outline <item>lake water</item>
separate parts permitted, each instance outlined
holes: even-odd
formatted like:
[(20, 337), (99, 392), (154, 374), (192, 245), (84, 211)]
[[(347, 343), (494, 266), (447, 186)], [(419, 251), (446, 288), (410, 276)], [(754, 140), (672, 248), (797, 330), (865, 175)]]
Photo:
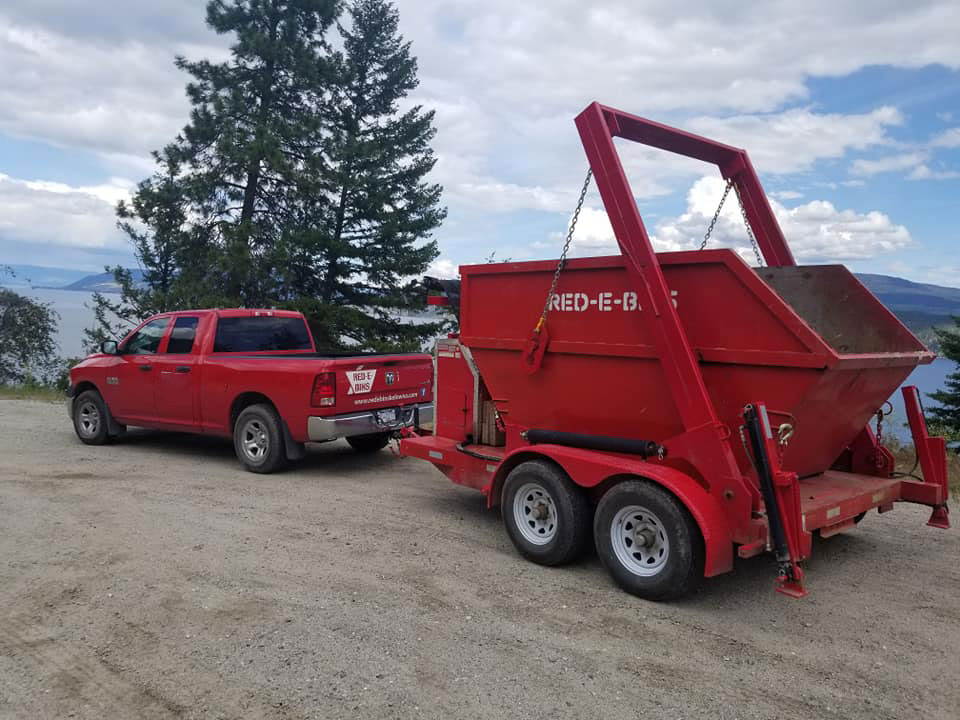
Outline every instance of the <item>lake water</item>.
[[(83, 329), (93, 325), (92, 294), (74, 291), (37, 289), (17, 287), (15, 291), (33, 297), (43, 302), (49, 302), (60, 315), (58, 340), (62, 357), (82, 356)], [(931, 365), (917, 367), (905, 383), (918, 386), (926, 407), (933, 403), (925, 396), (943, 387), (946, 377), (957, 369), (953, 362), (944, 358), (938, 358)], [(902, 397), (898, 390), (891, 399), (894, 410), (893, 416), (886, 420), (886, 431), (903, 440), (909, 440), (910, 435), (906, 425), (906, 416), (903, 408)], [(424, 322), (424, 318), (408, 318), (415, 322)]]

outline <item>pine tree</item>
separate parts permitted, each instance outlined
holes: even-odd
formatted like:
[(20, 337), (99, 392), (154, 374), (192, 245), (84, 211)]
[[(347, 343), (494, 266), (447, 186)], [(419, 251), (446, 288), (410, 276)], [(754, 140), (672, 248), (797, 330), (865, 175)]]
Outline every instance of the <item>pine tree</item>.
[(324, 35), (339, 11), (339, 0), (212, 0), (207, 7), (207, 24), (219, 34), (235, 34), (230, 60), (221, 64), (177, 58), (177, 66), (194, 76), (186, 91), (193, 106), (190, 121), (175, 145), (180, 161), (189, 166), (185, 187), (214, 244), (221, 249), (217, 269), (221, 274), (224, 304), (263, 305), (273, 295), (274, 268), (270, 266), (270, 251), (279, 240), (290, 215), (286, 206), (302, 160), (308, 154), (315, 116), (311, 109), (323, 92), (328, 46)]
[(207, 23), (216, 33), (236, 35), (228, 61), (217, 63), (176, 58), (176, 65), (194, 78), (186, 87), (192, 106), (190, 121), (170, 145), (154, 156), (159, 169), (140, 185), (131, 203), (118, 205), (118, 224), (129, 240), (143, 279), (120, 267), (110, 268), (122, 290), (119, 300), (94, 295), (95, 326), (86, 331), (88, 350), (97, 347), (102, 339), (121, 336), (133, 324), (155, 312), (189, 307), (269, 304), (275, 273), (268, 263), (268, 252), (282, 235), (298, 165), (309, 150), (308, 141), (315, 132), (315, 106), (324, 92), (326, 43), (324, 36), (339, 11), (339, 0), (213, 0), (207, 4)]
[(88, 347), (120, 334), (129, 324), (158, 311), (201, 306), (289, 306), (306, 313), (321, 348), (414, 349), (437, 327), (400, 322), (400, 311), (423, 306), (424, 294), (415, 281), (438, 252), (430, 236), (446, 214), (439, 204), (441, 188), (425, 180), (435, 161), (429, 144), (434, 135), (433, 114), (418, 106), (400, 112), (400, 101), (417, 85), (416, 62), (397, 30), (397, 11), (384, 0), (358, 0), (349, 7), (347, 24), (338, 24), (343, 50), (333, 51), (325, 37), (341, 11), (341, 0), (210, 0), (206, 22), (216, 32), (235, 36), (227, 62), (177, 60), (177, 66), (193, 77), (186, 90), (192, 106), (189, 123), (171, 144), (155, 155), (158, 171), (139, 186), (133, 201), (118, 208), (119, 225), (129, 239), (143, 279), (119, 267), (112, 269), (122, 292), (119, 300), (95, 296), (96, 327), (88, 331)]
[[(937, 427), (936, 432), (942, 432), (952, 438), (960, 438), (960, 367), (948, 376), (945, 382), (945, 388), (929, 395), (939, 405), (927, 409)], [(935, 328), (935, 332), (940, 344), (942, 354), (960, 366), (960, 318), (954, 318), (955, 328)]]
[(435, 324), (413, 325), (399, 321), (398, 311), (423, 307), (425, 293), (411, 278), (422, 274), (439, 252), (429, 235), (443, 220), (447, 211), (440, 206), (441, 187), (425, 180), (436, 161), (429, 143), (434, 138), (433, 113), (418, 105), (400, 111), (400, 103), (417, 85), (417, 65), (409, 44), (398, 34), (398, 13), (391, 3), (381, 0), (356, 0), (347, 7), (347, 22), (338, 24), (344, 49), (331, 55), (329, 94), (322, 108), (316, 144), (319, 149), (306, 163), (299, 192), (304, 200), (295, 230), (281, 246), (286, 287), (290, 295), (301, 299), (292, 304), (307, 313), (321, 341), (329, 345), (415, 349), (437, 329)]

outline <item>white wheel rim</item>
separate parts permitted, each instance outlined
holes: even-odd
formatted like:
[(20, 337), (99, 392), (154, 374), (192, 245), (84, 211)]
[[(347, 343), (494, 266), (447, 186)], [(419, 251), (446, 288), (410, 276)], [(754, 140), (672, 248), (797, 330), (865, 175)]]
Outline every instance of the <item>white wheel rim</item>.
[(99, 411), (93, 402), (88, 401), (83, 403), (78, 410), (78, 428), (81, 434), (85, 437), (92, 437), (96, 435), (99, 429), (100, 421)]
[(263, 423), (257, 419), (250, 419), (243, 426), (241, 430), (241, 446), (245, 455), (253, 462), (261, 462), (269, 450), (269, 437)]
[(616, 514), (611, 525), (610, 534), (614, 552), (619, 562), (633, 574), (643, 577), (651, 577), (663, 570), (669, 558), (670, 545), (664, 525), (657, 516), (644, 507), (636, 505), (632, 505), (623, 508)]
[(514, 496), (513, 511), (515, 523), (521, 534), (526, 541), (534, 545), (544, 545), (550, 542), (556, 534), (558, 519), (556, 505), (552, 497), (543, 486), (536, 483), (527, 483), (522, 486)]

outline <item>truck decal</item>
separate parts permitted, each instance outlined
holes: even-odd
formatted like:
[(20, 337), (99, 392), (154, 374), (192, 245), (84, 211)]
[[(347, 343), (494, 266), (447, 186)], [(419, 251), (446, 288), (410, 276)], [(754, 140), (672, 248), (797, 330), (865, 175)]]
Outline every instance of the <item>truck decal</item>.
[(368, 393), (372, 390), (373, 384), (377, 374), (377, 368), (372, 369), (347, 371), (345, 373), (349, 383), (348, 395)]
[(408, 393), (384, 394), (356, 400), (354, 405), (364, 405), (383, 402), (408, 400), (417, 398), (417, 392), (410, 392)]

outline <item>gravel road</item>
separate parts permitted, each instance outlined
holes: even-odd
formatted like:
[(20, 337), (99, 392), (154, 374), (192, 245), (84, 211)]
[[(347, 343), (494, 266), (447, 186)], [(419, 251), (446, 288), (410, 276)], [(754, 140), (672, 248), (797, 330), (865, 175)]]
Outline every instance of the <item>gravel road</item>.
[(856, 531), (816, 543), (808, 571), (810, 597), (797, 601), (773, 593), (773, 562), (763, 558), (740, 562), (733, 573), (707, 581), (694, 596), (674, 604), (654, 604), (628, 596), (613, 586), (593, 556), (562, 570), (543, 568), (520, 559), (505, 536), (498, 513), (486, 511), (479, 495), (452, 485), (428, 464), (383, 453), (360, 458), (343, 442), (317, 446), (296, 469), (266, 478), (241, 471), (226, 441), (136, 430), (117, 445), (92, 449), (77, 442), (61, 406), (5, 399), (0, 410), (0, 718), (619, 718), (945, 718), (960, 718), (960, 533), (926, 528), (927, 509), (904, 505), (886, 516), (870, 515)]

